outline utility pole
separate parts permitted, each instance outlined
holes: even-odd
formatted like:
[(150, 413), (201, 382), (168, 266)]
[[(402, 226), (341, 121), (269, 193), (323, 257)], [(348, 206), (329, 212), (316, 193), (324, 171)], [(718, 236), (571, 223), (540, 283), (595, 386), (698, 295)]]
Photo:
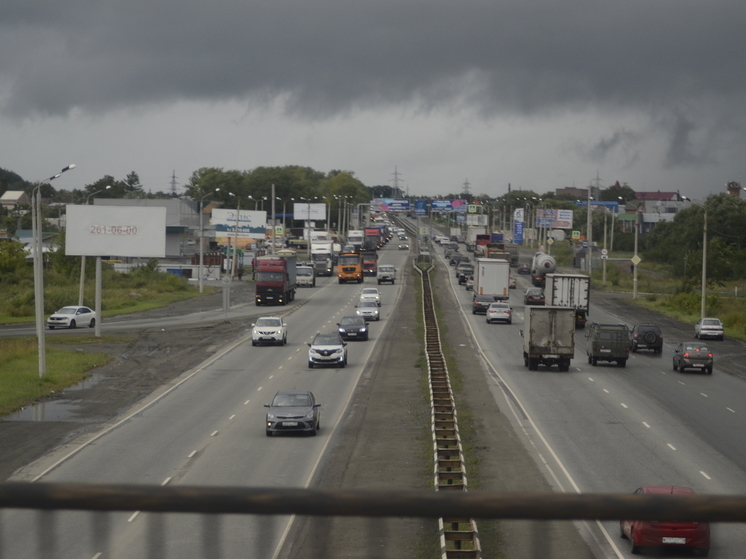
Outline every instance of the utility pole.
[(177, 182), (176, 179), (175, 170), (173, 170), (172, 173), (172, 177), (170, 182), (171, 188), (171, 196), (176, 197)]
[(399, 183), (400, 173), (398, 173), (397, 165), (396, 167), (395, 165), (395, 170), (393, 174), (394, 180), (393, 178), (394, 186), (394, 194), (393, 198), (397, 198), (398, 197), (399, 189)]

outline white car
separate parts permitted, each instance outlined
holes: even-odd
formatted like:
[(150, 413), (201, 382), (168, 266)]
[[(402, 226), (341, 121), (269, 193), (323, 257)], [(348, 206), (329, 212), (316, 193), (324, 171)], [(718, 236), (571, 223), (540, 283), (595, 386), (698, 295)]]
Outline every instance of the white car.
[(360, 293), (359, 298), (360, 302), (372, 301), (376, 303), (380, 308), (381, 304), (381, 298), (379, 290), (376, 288), (363, 288)]
[(347, 364), (347, 351), (346, 347), (347, 343), (343, 340), (339, 333), (324, 334), (319, 333), (315, 336), (312, 342), (307, 344), (309, 346), (308, 361), (308, 368), (312, 368), (316, 365), (336, 365), (343, 369)]
[(266, 343), (274, 345), (285, 345), (287, 341), (288, 330), (287, 325), (280, 317), (261, 317), (257, 319), (257, 322), (252, 324), (252, 345), (255, 346)]
[(66, 306), (57, 311), (47, 319), (47, 325), (50, 330), (56, 327), (73, 329), (79, 326), (87, 326), (93, 328), (96, 323), (96, 312), (89, 308), (84, 306)]
[(489, 324), (493, 322), (503, 321), (511, 325), (512, 321), (512, 309), (508, 303), (498, 302), (490, 304), (486, 311), (486, 322)]
[(363, 318), (367, 321), (372, 320), (380, 321), (380, 312), (377, 304), (373, 301), (362, 301), (355, 307), (357, 308), (356, 315)]
[(703, 318), (696, 322), (694, 327), (695, 331), (695, 337), (700, 339), (711, 338), (722, 340), (724, 339), (723, 323), (717, 318)]

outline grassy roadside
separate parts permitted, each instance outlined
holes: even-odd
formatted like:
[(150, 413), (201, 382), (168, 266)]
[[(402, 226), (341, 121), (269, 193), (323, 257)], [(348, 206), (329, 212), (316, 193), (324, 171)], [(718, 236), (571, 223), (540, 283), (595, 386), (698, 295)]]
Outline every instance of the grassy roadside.
[(47, 347), (46, 355), (47, 373), (42, 379), (38, 373), (38, 344), (36, 338), (7, 338), (0, 340), (0, 352), (3, 356), (0, 366), (0, 417), (12, 413), (26, 405), (81, 382), (88, 376), (88, 371), (108, 363), (114, 358), (102, 353), (76, 351), (74, 347), (70, 349), (56, 347), (62, 345), (78, 346), (82, 344), (111, 343), (122, 343), (128, 341), (121, 338), (110, 336), (97, 339), (87, 335), (60, 337), (53, 346)]

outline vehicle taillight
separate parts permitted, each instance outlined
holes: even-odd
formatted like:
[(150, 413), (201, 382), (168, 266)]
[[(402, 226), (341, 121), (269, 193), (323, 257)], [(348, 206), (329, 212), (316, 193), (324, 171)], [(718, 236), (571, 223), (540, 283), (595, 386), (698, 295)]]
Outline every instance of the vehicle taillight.
[(690, 356), (691, 355), (687, 352), (683, 354), (684, 359), (685, 358), (689, 358)]
[(713, 358), (713, 354), (711, 353), (709, 353), (708, 356), (709, 358)]

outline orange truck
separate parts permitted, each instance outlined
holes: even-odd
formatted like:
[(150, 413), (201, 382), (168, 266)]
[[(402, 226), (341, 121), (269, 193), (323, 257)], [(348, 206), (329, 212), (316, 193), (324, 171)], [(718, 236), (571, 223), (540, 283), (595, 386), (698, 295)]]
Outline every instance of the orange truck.
[(361, 253), (340, 253), (338, 256), (337, 266), (338, 276), (338, 280), (340, 284), (353, 281), (359, 283), (363, 283), (363, 263)]

